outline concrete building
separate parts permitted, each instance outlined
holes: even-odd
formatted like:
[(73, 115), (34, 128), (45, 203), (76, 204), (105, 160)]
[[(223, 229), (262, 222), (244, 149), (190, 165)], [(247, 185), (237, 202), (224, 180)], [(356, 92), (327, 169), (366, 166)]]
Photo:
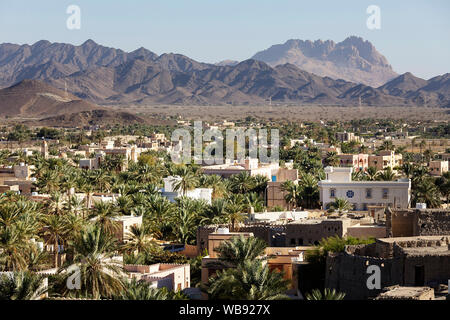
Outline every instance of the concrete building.
[(369, 159), (368, 159), (370, 167), (374, 167), (378, 171), (390, 168), (394, 170), (396, 167), (400, 167), (403, 163), (402, 155), (401, 154), (397, 154), (396, 155), (394, 151), (385, 150), (378, 152), (378, 155), (369, 155)]
[(292, 204), (287, 202), (285, 198), (287, 192), (283, 190), (282, 186), (284, 182), (288, 181), (292, 181), (297, 184), (298, 176), (298, 169), (280, 168), (274, 171), (271, 179), (272, 180), (267, 183), (267, 187), (265, 193), (265, 198), (267, 207), (270, 208), (277, 206), (285, 208), (288, 210), (292, 210)]
[[(270, 258), (262, 262), (267, 264), (270, 271), (284, 272), (284, 279), (289, 280), (291, 284), (290, 289), (286, 294), (296, 294), (298, 286), (297, 273), (297, 264), (304, 261), (304, 255), (306, 251), (313, 248), (303, 247), (288, 248), (278, 247), (275, 248), (269, 247), (265, 249), (265, 254)], [(222, 228), (215, 232), (208, 235), (208, 250), (209, 256), (204, 257), (202, 260), (202, 268), (201, 279), (202, 283), (207, 283), (209, 278), (215, 275), (218, 270), (222, 270), (228, 268), (233, 268), (234, 266), (219, 259), (215, 248), (219, 247), (222, 242), (227, 241), (235, 237), (243, 236), (245, 238), (254, 236), (253, 233), (242, 232), (230, 233), (227, 228)]]
[(34, 166), (30, 166), (24, 163), (20, 163), (19, 165), (4, 167), (0, 168), (0, 184), (3, 190), (18, 191), (24, 195), (30, 195), (36, 191), (36, 187), (34, 183), (37, 179), (30, 177), (34, 170)]
[(395, 208), (408, 208), (411, 196), (411, 181), (408, 179), (399, 179), (396, 181), (352, 181), (352, 176), (353, 168), (349, 167), (347, 168), (325, 167), (326, 179), (319, 182), (320, 198), (323, 208), (328, 208), (329, 204), (335, 201), (336, 197), (345, 199), (351, 203), (356, 211), (366, 211), (369, 206), (379, 205), (388, 206)]
[(143, 220), (143, 216), (122, 216), (114, 218), (111, 219), (117, 222), (119, 226), (117, 229), (116, 234), (116, 238), (121, 242), (127, 242), (128, 238), (131, 233), (130, 231), (132, 226), (138, 227), (142, 225)]
[(345, 132), (337, 132), (335, 136), (337, 141), (341, 142), (342, 143), (347, 143), (353, 141), (359, 142), (363, 142), (365, 141), (353, 133), (344, 131)]
[(218, 175), (224, 178), (228, 178), (233, 175), (245, 172), (252, 176), (261, 175), (267, 177), (271, 181), (285, 181), (287, 176), (291, 174), (295, 175), (295, 173), (287, 173), (282, 171), (291, 169), (281, 168), (278, 163), (267, 163), (269, 164), (260, 163), (257, 158), (247, 158), (240, 162), (236, 161), (234, 162), (226, 161), (226, 163), (221, 165), (217, 165), (203, 166), (202, 170), (204, 174)]
[(122, 166), (121, 171), (127, 170), (129, 161), (136, 163), (142, 151), (142, 149), (135, 146), (129, 147), (114, 147), (114, 141), (109, 140), (102, 143), (102, 148), (92, 148), (92, 146), (82, 146), (84, 151), (90, 154), (95, 152), (95, 157), (91, 158), (81, 159), (79, 163), (79, 167), (83, 169), (89, 170), (93, 170), (97, 169), (101, 167), (101, 163), (105, 156), (122, 156), (124, 160)]
[(356, 171), (364, 171), (368, 168), (369, 164), (369, 155), (367, 154), (340, 154), (338, 156), (340, 163), (340, 167), (351, 167)]
[(139, 281), (144, 281), (150, 284), (151, 287), (156, 288), (160, 288), (165, 287), (172, 291), (180, 291), (190, 287), (190, 264), (170, 264), (158, 263), (160, 264), (146, 265), (124, 265), (124, 270), (128, 272), (129, 279), (135, 279)]
[(448, 161), (430, 161), (429, 164), (429, 171), (430, 175), (439, 176), (440, 176), (445, 173), (448, 172), (448, 166), (449, 168)]
[[(183, 197), (183, 190), (175, 190), (175, 184), (181, 180), (181, 178), (177, 176), (170, 176), (163, 179), (164, 183), (164, 188), (161, 194), (165, 197), (171, 202), (175, 202), (175, 198)], [(204, 200), (210, 205), (212, 201), (212, 196), (213, 188), (194, 188), (196, 189), (186, 191), (186, 197), (197, 200)]]

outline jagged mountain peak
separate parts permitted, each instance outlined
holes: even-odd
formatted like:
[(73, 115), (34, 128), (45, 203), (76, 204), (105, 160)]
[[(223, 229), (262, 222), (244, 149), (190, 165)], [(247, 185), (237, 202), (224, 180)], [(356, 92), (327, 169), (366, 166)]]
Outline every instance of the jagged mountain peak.
[(341, 79), (373, 86), (379, 86), (396, 77), (397, 75), (392, 69), (387, 59), (375, 49), (372, 43), (360, 37), (355, 36), (351, 36), (336, 44), (333, 40), (318, 40), (314, 41), (308, 40), (292, 39), (287, 41), (283, 44), (273, 45), (269, 49), (256, 53), (252, 58), (265, 62), (272, 66), (275, 66), (280, 64), (291, 63), (306, 71), (314, 73), (321, 76), (326, 76), (336, 79)]

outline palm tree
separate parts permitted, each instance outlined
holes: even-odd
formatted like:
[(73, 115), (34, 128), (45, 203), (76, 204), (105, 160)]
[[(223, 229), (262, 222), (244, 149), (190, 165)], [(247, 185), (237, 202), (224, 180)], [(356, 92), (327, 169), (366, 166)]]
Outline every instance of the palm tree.
[(211, 205), (208, 209), (203, 212), (202, 217), (201, 223), (204, 224), (218, 224), (225, 223), (226, 219), (226, 200), (221, 198), (213, 200)]
[[(58, 273), (64, 273), (68, 278), (71, 274), (69, 270), (75, 265), (79, 271), (81, 286), (82, 289), (71, 291), (76, 294), (80, 293), (84, 297), (91, 297), (97, 300), (103, 297), (107, 298), (118, 294), (124, 290), (124, 285), (120, 279), (124, 275), (122, 269), (122, 263), (115, 258), (117, 247), (117, 241), (107, 232), (102, 228), (98, 226), (89, 226), (79, 234), (73, 243), (74, 254), (73, 261), (73, 265), (65, 265)], [(69, 293), (67, 288), (65, 294)]]
[(144, 282), (140, 282), (133, 278), (131, 281), (124, 280), (125, 290), (121, 292), (119, 296), (113, 298), (117, 300), (119, 299), (124, 300), (168, 300), (169, 296), (167, 291), (150, 287), (148, 283)]
[(382, 171), (380, 171), (377, 175), (377, 180), (384, 181), (392, 181), (395, 179), (396, 175), (396, 173), (389, 167), (388, 167)]
[(69, 232), (67, 222), (65, 217), (60, 215), (47, 215), (43, 218), (44, 230), (44, 234), (47, 238), (48, 243), (53, 244), (54, 266), (58, 269), (59, 244), (63, 242), (66, 236)]
[(442, 176), (437, 179), (435, 183), (441, 193), (446, 199), (446, 202), (448, 206), (450, 194), (450, 171), (447, 172), (445, 172)]
[(189, 198), (183, 197), (178, 199), (177, 203), (178, 205), (178, 210), (175, 211), (171, 220), (173, 224), (175, 235), (178, 242), (186, 244), (190, 243), (194, 241), (196, 237), (196, 226), (197, 228), (196, 219), (196, 211), (194, 207), (194, 201)]
[(245, 238), (241, 235), (238, 237), (234, 237), (227, 241), (222, 242), (215, 250), (220, 258), (220, 260), (227, 262), (235, 266), (243, 263), (244, 261), (258, 259), (262, 259), (265, 252), (267, 246), (266, 242), (259, 238), (255, 237), (249, 237)]
[(143, 225), (138, 226), (132, 225), (130, 229), (128, 234), (125, 239), (125, 243), (122, 247), (123, 250), (127, 252), (133, 252), (137, 251), (138, 255), (142, 252), (146, 252), (152, 248), (155, 244), (153, 240), (148, 231), (148, 228)]
[(180, 180), (174, 183), (174, 187), (173, 185), (175, 191), (179, 191), (179, 189), (182, 193), (184, 197), (188, 193), (186, 192), (193, 189), (197, 186), (199, 181), (198, 176), (195, 175), (189, 168), (185, 166), (180, 166), (176, 171), (178, 177), (179, 175), (180, 179)]
[(352, 210), (353, 206), (352, 204), (345, 199), (341, 198), (336, 198), (334, 202), (330, 203), (330, 208), (339, 213), (340, 214), (341, 214), (346, 211)]
[(44, 282), (44, 277), (40, 275), (30, 272), (13, 272), (9, 273), (5, 273), (0, 275), (0, 300), (39, 300), (43, 298), (47, 291), (47, 287)]
[(365, 174), (367, 178), (367, 180), (372, 181), (376, 180), (376, 179), (378, 172), (376, 168), (374, 167), (368, 167), (366, 171), (365, 170)]
[(46, 211), (51, 214), (59, 215), (63, 214), (63, 212), (65, 204), (62, 194), (58, 192), (53, 192), (47, 202)]
[(263, 263), (258, 259), (254, 260), (247, 260), (235, 268), (230, 268), (223, 271), (217, 271), (217, 275), (210, 278), (207, 284), (203, 289), (209, 294), (209, 298), (213, 300), (272, 300), (289, 299), (285, 294), (289, 285), (289, 280), (283, 279), (283, 274), (275, 271), (270, 271), (268, 265)]
[(15, 271), (26, 270), (27, 266), (27, 263), (25, 255), (27, 244), (22, 238), (19, 231), (16, 227), (12, 226), (13, 227), (0, 228), (0, 270), (7, 271)]
[(301, 204), (303, 208), (313, 209), (319, 206), (319, 193), (318, 182), (316, 178), (313, 174), (309, 173), (304, 173), (306, 174), (302, 174), (299, 180), (299, 183), (302, 189), (301, 196)]
[(299, 184), (289, 180), (282, 184), (282, 191), (286, 192), (284, 199), (296, 209), (300, 201), (302, 190), (301, 186)]
[(119, 227), (119, 223), (115, 220), (119, 215), (119, 211), (115, 204), (111, 202), (106, 202), (100, 201), (95, 203), (91, 213), (89, 219), (95, 220), (95, 224), (102, 227), (107, 233), (113, 234), (117, 231)]
[(244, 220), (244, 215), (242, 214), (245, 210), (244, 199), (242, 195), (243, 194), (231, 194), (229, 198), (227, 199), (227, 203), (225, 209), (227, 213), (228, 220), (231, 224), (233, 232), (235, 229), (236, 231), (236, 223), (237, 223)]
[(324, 166), (330, 166), (335, 167), (339, 166), (340, 162), (337, 152), (333, 151), (329, 151), (331, 152), (327, 152), (326, 156), (324, 160)]
[(325, 287), (323, 295), (320, 290), (316, 289), (312, 290), (312, 292), (311, 293), (307, 293), (306, 296), (307, 300), (343, 300), (345, 296), (345, 293), (340, 292), (336, 292), (335, 288), (331, 290)]
[(187, 300), (187, 296), (186, 296), (180, 292), (171, 292), (165, 287), (159, 289), (151, 287), (149, 284), (144, 281), (138, 281), (135, 279), (130, 280), (132, 281), (127, 281), (127, 279), (124, 279), (125, 290), (119, 295), (114, 297), (114, 300)]
[(249, 211), (252, 206), (254, 208), (255, 212), (262, 212), (264, 208), (264, 202), (263, 200), (258, 193), (254, 192), (252, 192), (245, 195), (244, 200), (246, 209)]
[(415, 167), (414, 165), (409, 162), (402, 163), (401, 170), (406, 177), (406, 178), (410, 179), (412, 178)]
[(434, 157), (434, 152), (430, 149), (426, 149), (423, 154), (423, 156), (424, 156), (427, 163), (431, 161)]
[(92, 181), (97, 188), (102, 192), (109, 191), (111, 187), (110, 177), (107, 171), (102, 169), (92, 170)]
[(252, 177), (253, 181), (253, 187), (251, 191), (260, 194), (260, 195), (264, 193), (267, 187), (268, 182), (269, 180), (266, 176), (258, 174)]
[(238, 174), (233, 175), (229, 178), (231, 191), (235, 193), (245, 194), (246, 193), (253, 189), (255, 185), (254, 181), (248, 172), (245, 171)]
[(438, 188), (434, 183), (431, 178), (427, 178), (417, 182), (414, 187), (412, 192), (413, 196), (413, 204), (420, 203), (426, 203), (428, 208), (439, 208), (441, 204), (441, 194)]
[(386, 150), (390, 151), (394, 150), (394, 146), (392, 141), (390, 140), (384, 140), (382, 144), (379, 149), (382, 150)]

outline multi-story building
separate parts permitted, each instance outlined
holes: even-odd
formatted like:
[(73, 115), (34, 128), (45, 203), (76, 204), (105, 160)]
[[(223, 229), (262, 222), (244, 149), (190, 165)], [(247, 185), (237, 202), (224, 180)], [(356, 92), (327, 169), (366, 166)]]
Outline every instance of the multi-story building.
[(354, 210), (359, 211), (366, 211), (368, 206), (381, 205), (399, 208), (408, 208), (411, 197), (411, 181), (408, 179), (399, 179), (396, 181), (352, 181), (352, 176), (353, 168), (325, 167), (326, 179), (319, 182), (320, 196), (320, 200), (325, 209), (338, 198), (342, 198), (354, 205)]
[(359, 142), (363, 142), (363, 140), (359, 137), (354, 134), (355, 133), (345, 131), (343, 132), (337, 132), (335, 136), (337, 141), (341, 142), (341, 143), (354, 141)]
[(351, 167), (356, 171), (364, 171), (368, 168), (369, 164), (369, 155), (367, 154), (340, 154), (338, 156), (340, 163), (340, 167)]
[(434, 161), (430, 161), (429, 164), (429, 173), (432, 175), (436, 176), (440, 176), (446, 172), (448, 171), (448, 161), (444, 161), (436, 160)]
[(378, 155), (369, 155), (369, 159), (368, 159), (370, 168), (371, 167), (375, 167), (379, 172), (379, 170), (383, 170), (388, 168), (395, 169), (396, 167), (400, 167), (403, 163), (401, 154), (397, 154), (396, 155), (394, 151), (385, 150), (378, 152)]

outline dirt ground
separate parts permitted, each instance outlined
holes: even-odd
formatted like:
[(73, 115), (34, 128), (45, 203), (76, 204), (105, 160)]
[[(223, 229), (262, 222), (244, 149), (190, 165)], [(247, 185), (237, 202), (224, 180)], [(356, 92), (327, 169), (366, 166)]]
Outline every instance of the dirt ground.
[(342, 121), (365, 118), (382, 119), (390, 118), (394, 119), (417, 120), (450, 120), (450, 111), (442, 108), (397, 107), (343, 107), (321, 106), (228, 106), (178, 106), (174, 105), (166, 106), (162, 105), (154, 106), (137, 106), (121, 107), (120, 109), (147, 116), (155, 117), (178, 116), (186, 120), (202, 120), (206, 121), (221, 120), (235, 120), (242, 119), (248, 116), (259, 118), (278, 120), (312, 121), (327, 120), (338, 120)]

